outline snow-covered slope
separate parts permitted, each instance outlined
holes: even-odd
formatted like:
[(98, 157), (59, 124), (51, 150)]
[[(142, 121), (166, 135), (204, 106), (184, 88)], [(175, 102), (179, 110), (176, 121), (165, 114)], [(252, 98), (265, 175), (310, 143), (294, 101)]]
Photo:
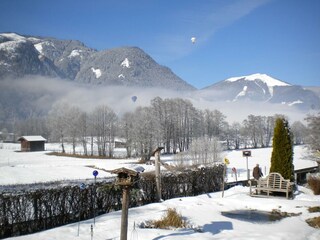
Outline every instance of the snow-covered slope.
[(178, 77), (168, 68), (160, 65), (141, 49), (136, 47), (124, 47), (107, 50), (99, 51), (86, 47), (83, 43), (75, 40), (62, 40), (54, 38), (42, 37), (23, 36), (15, 33), (0, 33), (0, 80), (7, 77), (14, 78), (18, 78), (30, 75), (56, 77), (77, 82), (98, 85), (96, 84), (110, 86), (110, 85), (140, 87), (159, 87), (165, 89), (184, 91), (196, 90), (195, 88)]
[[(221, 192), (209, 193), (197, 196), (171, 199), (134, 208), (129, 208), (128, 221), (128, 239), (135, 240), (149, 240), (153, 239), (164, 240), (210, 240), (214, 239), (219, 240), (231, 239), (246, 240), (254, 240), (258, 239), (269, 240), (279, 239), (286, 240), (315, 240), (320, 238), (320, 230), (311, 227), (306, 223), (306, 219), (316, 217), (320, 214), (307, 211), (309, 207), (319, 206), (320, 196), (314, 195), (311, 190), (298, 185), (293, 198), (289, 200), (281, 196), (263, 197), (250, 197), (248, 187), (236, 186), (224, 192), (223, 198)], [(100, 169), (115, 169), (121, 167), (130, 167), (135, 162), (139, 164), (137, 159), (112, 160), (92, 159), (80, 159), (49, 156), (42, 152), (20, 153), (6, 148), (14, 146), (5, 143), (0, 150), (0, 184), (39, 182), (55, 180), (80, 179), (85, 183), (93, 180), (92, 173), (94, 169), (88, 166), (95, 165), (99, 171), (98, 179), (111, 175)], [(28, 235), (11, 237), (10, 240), (41, 240), (46, 239), (55, 240), (68, 239), (82, 240), (93, 239), (97, 240), (108, 239), (119, 239), (121, 220), (121, 211), (114, 211), (95, 218)], [(236, 219), (225, 216), (221, 213), (236, 210), (278, 211), (299, 214), (278, 221), (268, 222), (262, 222), (258, 219), (247, 221), (240, 218)], [(139, 227), (149, 220), (160, 220), (169, 208), (175, 208), (187, 223), (189, 227), (180, 229), (151, 229)], [(249, 162), (250, 170), (256, 163), (260, 164), (265, 175), (265, 170), (270, 168), (265, 165), (270, 163), (271, 149), (252, 149), (252, 157)], [(242, 155), (242, 151), (233, 151), (228, 153), (227, 157), (230, 161), (228, 168), (228, 173), (232, 172), (231, 168), (235, 167), (240, 175), (238, 178), (246, 175), (246, 162)], [(304, 149), (300, 146), (295, 148), (294, 161), (295, 169), (299, 163), (306, 167), (309, 161), (303, 158)], [(147, 168), (154, 170), (154, 165), (143, 165)], [(228, 180), (234, 181), (234, 176), (228, 175)], [(170, 156), (161, 156), (162, 161), (166, 159)], [(172, 163), (172, 159), (168, 159), (168, 163)], [(93, 232), (89, 231), (93, 225)]]
[(257, 73), (256, 74), (248, 75), (249, 76), (234, 77), (226, 79), (225, 81), (234, 82), (241, 80), (250, 81), (254, 81), (259, 80), (265, 83), (268, 87), (281, 86), (290, 86), (290, 84), (269, 76), (267, 74), (263, 74)]
[(319, 97), (312, 92), (299, 86), (293, 85), (288, 83), (264, 74), (256, 73), (248, 76), (232, 77), (217, 83), (201, 90), (199, 95), (205, 99), (229, 101), (253, 101), (275, 103), (280, 104), (284, 104), (290, 107), (295, 106), (302, 109), (320, 109), (320, 104)]

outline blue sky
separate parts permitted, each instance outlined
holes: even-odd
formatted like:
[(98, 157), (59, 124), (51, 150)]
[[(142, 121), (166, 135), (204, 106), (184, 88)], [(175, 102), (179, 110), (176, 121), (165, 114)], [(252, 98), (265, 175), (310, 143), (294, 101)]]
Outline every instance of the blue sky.
[[(199, 89), (230, 77), (249, 75), (255, 73), (264, 73), (281, 80), (294, 84), (309, 86), (320, 86), (320, 0), (182, 0), (77, 0), (0, 0), (0, 32), (13, 32), (24, 34), (43, 36), (49, 36), (64, 39), (76, 39), (82, 41), (85, 45), (100, 50), (124, 46), (136, 46), (142, 49), (160, 64), (168, 67), (185, 81)], [(193, 45), (190, 40), (193, 35), (198, 39)]]

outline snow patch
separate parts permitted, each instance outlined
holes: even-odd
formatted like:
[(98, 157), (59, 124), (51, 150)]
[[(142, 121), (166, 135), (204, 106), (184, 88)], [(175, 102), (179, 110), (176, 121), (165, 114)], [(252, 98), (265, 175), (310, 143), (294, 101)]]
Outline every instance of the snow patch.
[(288, 103), (288, 106), (293, 106), (294, 105), (301, 104), (304, 102), (300, 100), (296, 100), (298, 101), (294, 101), (290, 103)]
[(102, 74), (100, 69), (96, 69), (92, 67), (91, 69), (95, 75), (97, 77), (95, 78), (100, 78)]
[(83, 51), (81, 50), (76, 50), (78, 49), (74, 50), (73, 50), (68, 57), (69, 58), (80, 56), (81, 58), (81, 54), (79, 54)]
[(0, 34), (0, 35), (5, 37), (13, 41), (18, 41), (25, 40), (26, 38), (22, 36), (15, 33), (4, 33)]
[(268, 87), (281, 86), (290, 86), (290, 84), (284, 82), (277, 79), (271, 77), (265, 74), (264, 74), (256, 73), (258, 74), (253, 74), (248, 76), (234, 77), (227, 79), (224, 81), (232, 82), (239, 81), (237, 80), (242, 80), (251, 81), (260, 80), (265, 83)]
[(129, 60), (127, 59), (129, 58), (125, 58), (125, 59), (121, 64), (122, 67), (130, 68), (130, 64), (131, 64)]
[(30, 38), (26, 38), (33, 43), (36, 43), (40, 41), (40, 39), (32, 37), (28, 37)]
[(123, 78), (124, 80), (125, 76), (122, 74), (121, 74), (117, 76), (119, 77), (117, 78)]
[(37, 43), (39, 44), (34, 44), (34, 46), (39, 53), (43, 54), (43, 48), (42, 43)]
[(9, 42), (0, 43), (0, 50), (1, 50), (12, 53), (13, 54), (15, 54), (15, 49), (22, 43), (27, 41), (23, 40), (19, 40), (17, 41), (7, 41)]
[(247, 92), (247, 88), (249, 87), (245, 86), (244, 86), (242, 91), (239, 93), (238, 94), (234, 99), (233, 101), (235, 101), (240, 97), (245, 96)]
[(43, 47), (46, 46), (52, 47), (55, 48), (54, 44), (50, 42), (43, 42), (35, 44), (34, 45), (34, 46), (39, 53), (42, 54), (43, 54), (43, 49), (44, 51)]

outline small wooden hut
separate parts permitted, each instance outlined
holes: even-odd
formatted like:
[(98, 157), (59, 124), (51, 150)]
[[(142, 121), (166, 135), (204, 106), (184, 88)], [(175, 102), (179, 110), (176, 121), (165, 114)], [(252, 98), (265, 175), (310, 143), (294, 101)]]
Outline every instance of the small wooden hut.
[(46, 139), (41, 136), (22, 136), (17, 140), (21, 142), (21, 151), (27, 152), (32, 151), (44, 151), (45, 149), (45, 145)]

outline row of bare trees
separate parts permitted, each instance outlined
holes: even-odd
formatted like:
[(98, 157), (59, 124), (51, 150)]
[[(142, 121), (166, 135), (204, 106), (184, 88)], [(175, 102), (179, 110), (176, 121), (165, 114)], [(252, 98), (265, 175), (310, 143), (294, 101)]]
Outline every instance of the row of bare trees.
[[(144, 157), (148, 159), (155, 146), (163, 146), (166, 153), (172, 153), (183, 152), (190, 149), (192, 142), (200, 138), (215, 139), (223, 143), (226, 149), (235, 149), (251, 147), (270, 147), (276, 116), (262, 116), (250, 115), (242, 122), (228, 123), (224, 114), (218, 110), (202, 110), (195, 108), (191, 102), (182, 98), (170, 99), (164, 99), (157, 97), (151, 101), (150, 107), (138, 107), (133, 111), (119, 116), (107, 105), (98, 106), (90, 112), (86, 112), (78, 107), (65, 103), (56, 104), (45, 119), (32, 118), (19, 122), (20, 135), (40, 134), (52, 141), (60, 141), (63, 153), (67, 142), (72, 145), (74, 154), (77, 146), (82, 146), (84, 154), (91, 155), (97, 154), (101, 156), (113, 156), (114, 141), (116, 136), (122, 138), (126, 144), (128, 157), (134, 154)], [(299, 121), (291, 124), (295, 144), (304, 143), (307, 135), (307, 127)]]

